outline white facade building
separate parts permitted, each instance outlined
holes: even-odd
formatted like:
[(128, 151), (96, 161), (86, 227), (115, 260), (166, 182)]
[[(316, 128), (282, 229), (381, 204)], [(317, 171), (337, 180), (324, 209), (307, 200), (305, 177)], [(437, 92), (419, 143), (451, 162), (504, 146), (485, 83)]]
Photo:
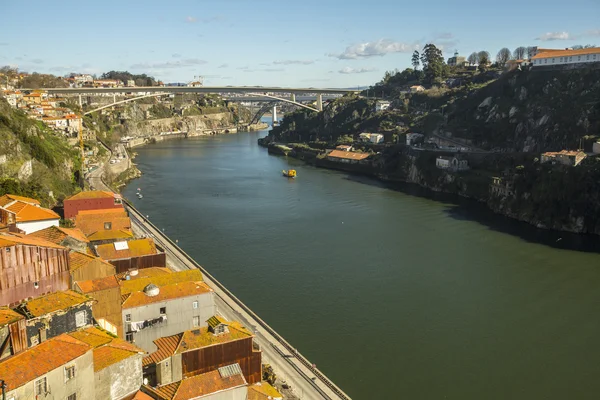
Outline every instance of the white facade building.
[(577, 50), (555, 50), (538, 53), (532, 59), (532, 66), (534, 67), (557, 65), (583, 64), (596, 63), (600, 62), (600, 47), (596, 47), (594, 48), (589, 48)]

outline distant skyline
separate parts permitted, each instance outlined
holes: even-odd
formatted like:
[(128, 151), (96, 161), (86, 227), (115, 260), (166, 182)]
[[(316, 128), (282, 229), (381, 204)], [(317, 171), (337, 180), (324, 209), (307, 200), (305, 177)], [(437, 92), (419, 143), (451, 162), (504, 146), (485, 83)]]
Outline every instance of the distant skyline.
[(493, 58), (501, 47), (535, 46), (563, 48), (579, 44), (600, 45), (600, 0), (574, 0), (568, 3), (556, 0), (509, 0), (488, 4), (464, 0), (431, 0), (426, 2), (383, 0), (372, 2), (361, 0), (306, 0), (299, 2), (264, 0), (103, 1), (92, 4), (69, 0), (59, 3), (35, 0), (24, 3), (13, 2), (2, 5), (3, 17), (0, 26), (0, 65), (12, 65), (23, 71), (64, 75), (71, 72), (97, 74), (113, 70), (145, 73), (165, 82), (189, 82), (202, 75), (206, 85), (256, 85), (326, 87), (350, 87), (370, 85), (380, 80), (385, 71), (410, 67), (411, 53), (430, 42), (443, 49), (445, 58), (451, 57), (455, 50), (465, 57), (474, 51), (488, 50)]

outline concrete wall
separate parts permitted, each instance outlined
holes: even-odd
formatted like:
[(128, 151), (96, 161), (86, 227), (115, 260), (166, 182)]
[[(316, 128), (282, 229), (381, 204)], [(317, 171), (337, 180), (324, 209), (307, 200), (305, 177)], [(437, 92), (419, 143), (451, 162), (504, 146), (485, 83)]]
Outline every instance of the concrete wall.
[[(28, 320), (26, 324), (26, 329), (28, 341), (28, 346), (32, 347), (32, 338), (37, 338), (38, 344), (45, 340), (50, 339), (64, 333), (72, 332), (82, 327), (76, 327), (76, 313), (83, 311), (86, 313), (85, 326), (92, 326), (92, 311), (91, 304), (82, 304), (65, 312), (61, 312)], [(44, 329), (46, 333), (41, 333)]]
[[(95, 399), (95, 385), (91, 384), (94, 380), (93, 353), (91, 349), (88, 352), (71, 362), (53, 370), (43, 376), (37, 377), (36, 380), (45, 376), (47, 379), (48, 394), (44, 397), (39, 397), (44, 400), (65, 400), (69, 395), (76, 394), (77, 399)], [(6, 399), (24, 400), (25, 399), (36, 399), (34, 388), (34, 380), (18, 388), (7, 393)], [(64, 366), (75, 365), (75, 377), (65, 383), (65, 377)]]
[(159, 363), (156, 367), (156, 381), (158, 385), (164, 385), (181, 380), (183, 378), (182, 369), (182, 359), (181, 354), (176, 354)]
[(31, 222), (17, 223), (17, 227), (22, 230), (27, 234), (39, 231), (47, 228), (51, 226), (59, 227), (59, 219), (54, 220), (38, 221)]
[(143, 355), (139, 354), (128, 358), (116, 364), (114, 364), (95, 373), (96, 400), (119, 400), (138, 390), (142, 384), (142, 361)]
[[(193, 316), (199, 316), (200, 326), (207, 326), (206, 320), (215, 314), (215, 307), (214, 303), (213, 292), (208, 293), (153, 303), (148, 305), (134, 308), (123, 309), (122, 318), (125, 334), (129, 329), (129, 325), (126, 321), (126, 315), (130, 313), (132, 322), (144, 321), (160, 317), (160, 307), (166, 307), (166, 311), (167, 321), (163, 323), (133, 333), (134, 343), (139, 347), (148, 352), (154, 352), (157, 348), (152, 341), (158, 338), (173, 335), (194, 328), (193, 323)], [(193, 301), (198, 301), (198, 308), (194, 310), (193, 305)]]

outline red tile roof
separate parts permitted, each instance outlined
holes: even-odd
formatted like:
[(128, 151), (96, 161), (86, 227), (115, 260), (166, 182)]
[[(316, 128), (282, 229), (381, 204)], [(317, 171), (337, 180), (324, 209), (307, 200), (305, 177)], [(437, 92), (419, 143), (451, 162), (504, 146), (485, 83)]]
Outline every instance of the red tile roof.
[(139, 391), (135, 393), (134, 397), (129, 400), (153, 400), (153, 398), (141, 391)]
[(143, 350), (119, 338), (115, 338), (103, 331), (94, 327), (70, 333), (72, 337), (94, 347), (94, 372), (99, 371), (133, 356), (140, 354), (146, 354)]
[(247, 382), (242, 374), (233, 375), (226, 377), (222, 377), (218, 369), (210, 372), (193, 376), (171, 384), (156, 388), (145, 387), (146, 391), (156, 394), (163, 400), (184, 400), (195, 399), (209, 394), (241, 387), (246, 386)]
[(70, 266), (70, 271), (74, 271), (86, 266), (95, 261), (97, 261), (101, 263), (111, 267), (114, 269), (113, 265), (108, 263), (100, 258), (91, 255), (76, 251), (72, 251), (69, 255), (70, 263), (69, 268)]
[(28, 222), (50, 220), (58, 220), (61, 218), (58, 214), (51, 210), (26, 203), (18, 201), (17, 202), (5, 208), (7, 210), (12, 212), (16, 214), (16, 222)]
[(127, 248), (122, 250), (117, 250), (115, 246), (116, 243), (111, 243), (99, 245), (96, 248), (98, 255), (105, 260), (109, 261), (113, 260), (124, 259), (149, 255), (157, 254), (156, 246), (152, 238), (146, 238), (144, 239), (131, 240), (126, 242), (117, 242), (119, 243), (127, 243)]
[(38, 200), (31, 198), (20, 196), (10, 194), (6, 194), (0, 197), (0, 207), (4, 207), (5, 205), (10, 203), (14, 201), (20, 201), (25, 203), (29, 203), (35, 205), (40, 205), (40, 202)]
[[(94, 234), (95, 232), (99, 232), (107, 230), (130, 230), (131, 226), (131, 222), (124, 210), (116, 208), (117, 212), (87, 213), (83, 212), (79, 212), (75, 218), (75, 225), (87, 236)], [(110, 229), (105, 229), (105, 224), (110, 222)]]
[(120, 195), (116, 195), (115, 193), (107, 191), (84, 191), (65, 199), (65, 201), (74, 200), (89, 199), (110, 198), (114, 198), (115, 196), (119, 196), (120, 198)]
[(38, 345), (23, 352), (3, 360), (0, 363), (0, 376), (6, 383), (9, 392), (26, 384), (46, 374), (51, 371), (64, 365), (82, 356), (93, 349), (92, 347), (66, 334), (63, 334), (52, 339), (45, 341)]
[(65, 310), (94, 300), (91, 298), (71, 290), (56, 292), (32, 299), (32, 300), (22, 302), (22, 303), (33, 317), (37, 317), (58, 311)]
[(128, 294), (122, 296), (122, 305), (123, 309), (133, 308), (158, 302), (179, 298), (189, 297), (212, 292), (212, 290), (203, 282), (183, 282), (176, 284), (170, 285), (159, 288), (159, 293), (154, 296), (149, 296), (143, 292), (135, 292)]
[(81, 281), (77, 281), (76, 284), (78, 286), (82, 293), (87, 294), (108, 289), (115, 288), (119, 288), (119, 283), (115, 276), (109, 276), (103, 278), (91, 280)]
[(0, 327), (2, 327), (15, 322), (17, 321), (25, 318), (24, 316), (7, 307), (0, 307)]
[(21, 235), (13, 234), (0, 234), (0, 248), (5, 247), (11, 247), (17, 245), (23, 245), (44, 247), (60, 249), (65, 249), (65, 247), (56, 244), (45, 240), (33, 237)]
[(134, 276), (127, 280), (124, 279), (125, 273), (119, 274), (121, 289), (121, 293), (124, 294), (143, 291), (146, 286), (152, 283), (158, 287), (166, 286), (184, 282), (190, 282), (202, 281), (203, 279), (201, 271), (197, 269), (165, 273), (163, 268), (158, 268), (154, 267), (152, 268), (138, 270), (138, 276)]
[(589, 55), (590, 54), (600, 54), (600, 47), (593, 47), (595, 48), (590, 48), (575, 50), (553, 50), (549, 51), (544, 49), (544, 52), (540, 52), (531, 58), (533, 59), (556, 58), (556, 57)]
[(272, 386), (268, 382), (262, 381), (264, 382), (258, 382), (248, 387), (248, 400), (276, 400), (283, 399), (283, 396)]
[(38, 231), (32, 233), (26, 236), (31, 237), (40, 238), (47, 241), (57, 244), (62, 244), (63, 240), (70, 237), (78, 241), (88, 243), (89, 241), (85, 236), (82, 231), (77, 228), (65, 228), (53, 226), (48, 227), (48, 228)]
[(153, 341), (157, 347), (157, 351), (144, 358), (144, 365), (148, 365), (159, 362), (175, 354), (179, 354), (194, 350), (219, 344), (226, 343), (242, 339), (246, 339), (254, 336), (251, 332), (237, 321), (227, 321), (228, 332), (217, 335), (215, 335), (208, 330), (208, 327), (204, 327), (186, 331), (169, 337), (162, 337)]
[(331, 152), (327, 154), (327, 157), (331, 157), (343, 159), (358, 160), (362, 160), (368, 158), (370, 154), (366, 153), (359, 153), (347, 151), (333, 150)]

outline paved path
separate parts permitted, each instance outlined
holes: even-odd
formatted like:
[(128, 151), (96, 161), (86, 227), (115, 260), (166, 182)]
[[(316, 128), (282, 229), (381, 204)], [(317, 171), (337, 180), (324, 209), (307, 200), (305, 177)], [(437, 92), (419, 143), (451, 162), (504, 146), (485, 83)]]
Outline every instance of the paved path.
[(172, 269), (181, 270), (198, 268), (202, 271), (205, 281), (214, 291), (217, 311), (226, 318), (239, 321), (255, 333), (255, 340), (259, 345), (263, 353), (263, 362), (271, 364), (279, 380), (284, 379), (292, 388), (295, 395), (302, 399), (336, 399), (350, 400), (351, 399), (326, 377), (288, 343), (213, 277), (159, 230), (134, 208), (128, 205), (134, 233), (153, 237), (158, 246), (164, 249), (167, 254), (167, 263)]

